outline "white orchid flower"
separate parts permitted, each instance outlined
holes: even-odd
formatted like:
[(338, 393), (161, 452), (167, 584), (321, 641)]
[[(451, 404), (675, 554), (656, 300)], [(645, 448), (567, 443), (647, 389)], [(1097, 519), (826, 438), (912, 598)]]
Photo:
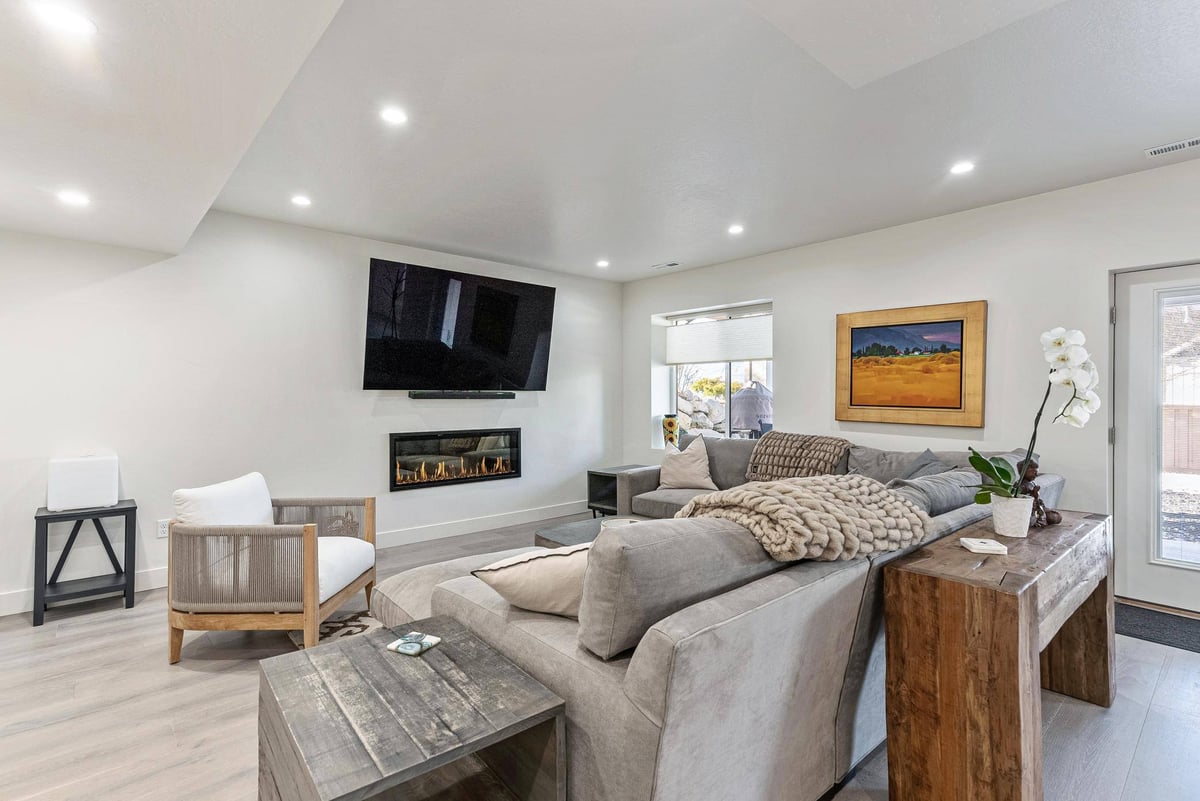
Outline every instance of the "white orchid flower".
[(1084, 390), (1096, 388), (1100, 382), (1098, 369), (1093, 360), (1089, 359), (1080, 365), (1080, 369), (1087, 371), (1088, 375), (1088, 381), (1079, 387)]
[(1082, 368), (1063, 367), (1052, 371), (1049, 377), (1050, 383), (1080, 390), (1085, 390), (1089, 388), (1090, 377), (1088, 372)]
[(1056, 418), (1054, 422), (1060, 422), (1078, 428), (1083, 428), (1089, 420), (1091, 415), (1080, 403), (1068, 403)]
[(1054, 369), (1073, 368), (1079, 367), (1090, 359), (1090, 355), (1087, 350), (1078, 345), (1068, 345), (1059, 351), (1046, 351), (1045, 356), (1046, 361), (1050, 363)]
[(1101, 405), (1101, 400), (1099, 395), (1093, 390), (1086, 390), (1077, 401), (1090, 414), (1097, 412)]
[(1048, 353), (1061, 351), (1070, 346), (1083, 346), (1086, 341), (1085, 335), (1080, 330), (1070, 330), (1060, 327), (1056, 327), (1042, 334), (1040, 339), (1043, 350)]

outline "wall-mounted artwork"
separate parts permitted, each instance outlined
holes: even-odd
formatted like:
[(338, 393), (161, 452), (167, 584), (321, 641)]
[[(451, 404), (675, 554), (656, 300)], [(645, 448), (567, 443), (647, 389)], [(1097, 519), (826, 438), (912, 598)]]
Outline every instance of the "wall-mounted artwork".
[(836, 416), (837, 420), (976, 427), (984, 426), (984, 375), (987, 305), (986, 300), (837, 315)]

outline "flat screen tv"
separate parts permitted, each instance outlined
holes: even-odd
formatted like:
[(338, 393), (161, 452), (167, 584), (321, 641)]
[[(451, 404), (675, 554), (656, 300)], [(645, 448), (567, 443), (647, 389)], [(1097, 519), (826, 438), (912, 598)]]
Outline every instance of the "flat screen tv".
[(546, 385), (555, 295), (555, 288), (372, 258), (370, 273), (363, 389), (474, 391), (546, 390)]

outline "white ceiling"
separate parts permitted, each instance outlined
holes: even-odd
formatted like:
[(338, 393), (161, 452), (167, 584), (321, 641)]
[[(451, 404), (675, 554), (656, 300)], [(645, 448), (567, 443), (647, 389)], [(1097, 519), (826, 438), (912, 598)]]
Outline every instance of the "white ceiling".
[[(29, 0), (5, 0), (0, 5), (0, 227), (163, 252), (176, 252), (184, 246), (340, 4), (342, 0), (253, 0), (52, 0), (92, 19), (98, 31), (91, 37), (66, 36), (41, 25)], [(63, 189), (83, 190), (93, 201), (87, 208), (65, 208), (55, 197)]]
[[(68, 50), (34, 25), (23, 0), (0, 3), (0, 226), (168, 251), (178, 250), (211, 203), (230, 211), (512, 263), (623, 280), (646, 277), (652, 264), (673, 260), (694, 267), (939, 215), (1170, 163), (1190, 154), (1145, 160), (1144, 148), (1200, 134), (1200, 8), (1196, 0), (831, 0), (438, 0), (325, 0), (142, 0), (73, 0), (101, 26), (90, 53)], [(64, 185), (85, 185), (95, 202), (83, 212), (64, 209), (52, 197)], [(377, 116), (384, 104), (403, 106), (409, 125), (390, 129)], [(979, 163), (971, 175), (950, 178), (946, 169), (961, 158)], [(289, 203), (297, 192), (313, 197), (307, 209)], [(734, 222), (746, 225), (739, 238), (726, 233)]]
[(749, 5), (850, 86), (857, 88), (950, 50), (1033, 14), (1059, 4), (1065, 0), (890, 0), (748, 0)]
[[(803, 0), (594, 0), (588, 3), (357, 0), (342, 7), (216, 202), (221, 209), (515, 263), (624, 280), (651, 275), (650, 265), (675, 259), (690, 268), (924, 218), (1169, 163), (1144, 159), (1145, 148), (1200, 133), (1200, 4), (1193, 0)], [(411, 116), (407, 128), (387, 128), (376, 115), (383, 103), (401, 104)], [(951, 179), (946, 169), (959, 158), (978, 161), (975, 173)], [(313, 206), (299, 210), (288, 202), (295, 191), (312, 195)], [(735, 221), (746, 225), (740, 238), (725, 231)]]

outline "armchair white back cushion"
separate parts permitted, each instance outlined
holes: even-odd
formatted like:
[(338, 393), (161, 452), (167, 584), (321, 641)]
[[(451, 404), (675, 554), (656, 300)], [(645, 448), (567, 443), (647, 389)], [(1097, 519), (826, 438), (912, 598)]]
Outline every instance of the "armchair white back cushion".
[(190, 525), (222, 526), (227, 525), (274, 525), (274, 517), (270, 494), (264, 477), (259, 472), (253, 472), (235, 479), (203, 487), (176, 490), (173, 494), (175, 517), (179, 522)]

